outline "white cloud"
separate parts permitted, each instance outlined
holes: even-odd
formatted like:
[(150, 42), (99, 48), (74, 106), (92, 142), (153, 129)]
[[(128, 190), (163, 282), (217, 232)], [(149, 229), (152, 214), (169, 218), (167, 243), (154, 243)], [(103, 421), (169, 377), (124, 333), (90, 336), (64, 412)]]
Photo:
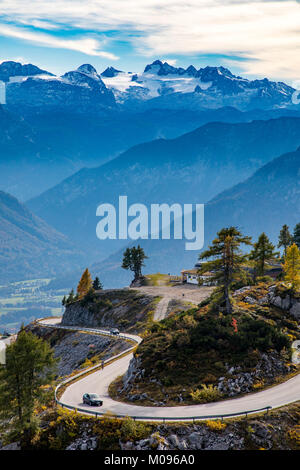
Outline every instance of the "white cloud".
[(0, 35), (8, 37), (11, 37), (25, 41), (29, 41), (47, 47), (62, 48), (81, 52), (88, 55), (103, 57), (112, 60), (118, 59), (118, 57), (111, 53), (100, 50), (101, 44), (97, 39), (90, 37), (83, 37), (80, 39), (64, 39), (48, 34), (38, 32), (34, 32), (24, 29), (15, 27), (5, 24), (0, 24)]
[[(159, 56), (187, 54), (221, 54), (241, 56), (248, 59), (238, 64), (247, 74), (294, 79), (300, 78), (298, 67), (300, 47), (300, 31), (299, 27), (300, 3), (294, 0), (279, 1), (273, 0), (260, 1), (256, 0), (128, 0), (46, 0), (33, 0), (24, 7), (24, 0), (2, 0), (0, 4), (0, 16), (31, 24), (35, 21), (43, 21), (69, 28), (92, 30), (96, 32), (105, 32), (111, 29), (119, 31), (119, 38), (131, 41), (134, 48), (140, 53), (150, 56)], [(92, 51), (92, 55), (99, 55), (97, 41), (92, 37), (81, 41), (67, 40), (68, 44), (77, 50)], [(64, 41), (60, 40), (61, 47), (65, 47)], [(50, 41), (50, 36), (45, 43)]]

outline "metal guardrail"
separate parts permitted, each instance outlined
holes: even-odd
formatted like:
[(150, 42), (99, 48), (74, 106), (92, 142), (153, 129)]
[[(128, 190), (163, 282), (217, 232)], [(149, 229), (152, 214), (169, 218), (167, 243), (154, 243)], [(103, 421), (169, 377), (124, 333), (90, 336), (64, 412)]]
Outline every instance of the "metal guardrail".
[[(265, 411), (267, 414), (272, 408), (272, 406), (268, 406), (258, 409), (226, 414), (186, 417), (160, 417), (138, 416), (130, 416), (134, 421), (138, 420), (161, 421), (164, 423), (168, 421), (192, 421), (193, 423), (196, 421), (212, 419), (219, 419), (223, 421), (224, 418), (230, 418), (238, 416), (246, 416), (246, 418), (251, 414), (259, 413)], [(98, 364), (77, 374), (65, 380), (58, 384), (54, 393), (55, 401), (60, 407), (93, 415), (96, 417), (103, 417), (107, 413), (88, 409), (86, 408), (81, 408), (66, 404), (58, 400), (57, 395), (58, 390), (65, 385), (89, 373), (94, 370), (99, 368), (102, 364)], [(114, 335), (108, 332), (101, 330), (86, 328), (82, 328), (82, 330), (116, 338), (122, 338), (139, 344), (137, 340), (122, 334)], [(123, 356), (132, 352), (135, 347), (134, 346), (103, 362), (106, 364), (115, 360), (119, 357)], [(52, 325), (42, 325), (46, 327), (68, 329), (76, 331), (80, 331), (81, 327), (72, 327)], [(114, 414), (110, 418), (128, 418), (128, 415), (118, 415)]]
[[(116, 418), (127, 418), (129, 417), (135, 421), (137, 420), (144, 421), (142, 420), (155, 421), (161, 421), (164, 423), (170, 421), (191, 421), (194, 423), (196, 421), (214, 419), (218, 419), (222, 421), (225, 418), (230, 418), (238, 416), (246, 416), (246, 418), (251, 414), (260, 413), (264, 411), (267, 413), (273, 408), (270, 406), (259, 409), (227, 414), (201, 416), (185, 417), (161, 417), (137, 416), (121, 415), (115, 414), (107, 417)], [(56, 403), (63, 407), (63, 408), (67, 408), (72, 410), (90, 414), (95, 415), (95, 417), (102, 417), (107, 414), (104, 412), (100, 412), (92, 410), (80, 408), (65, 404), (56, 400)]]

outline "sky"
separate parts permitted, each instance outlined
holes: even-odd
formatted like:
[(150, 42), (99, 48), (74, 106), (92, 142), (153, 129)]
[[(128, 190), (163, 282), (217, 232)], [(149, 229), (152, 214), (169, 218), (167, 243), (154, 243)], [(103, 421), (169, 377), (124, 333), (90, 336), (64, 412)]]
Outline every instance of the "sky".
[(209, 65), (222, 65), (241, 75), (251, 78), (267, 78), (293, 83), (300, 83), (300, 0), (89, 0), (0, 0), (0, 61), (15, 60), (24, 63), (32, 63), (53, 73), (60, 75), (85, 63), (91, 63), (101, 73), (108, 65), (127, 71), (141, 72), (147, 64), (159, 59), (184, 68), (192, 64), (197, 68)]

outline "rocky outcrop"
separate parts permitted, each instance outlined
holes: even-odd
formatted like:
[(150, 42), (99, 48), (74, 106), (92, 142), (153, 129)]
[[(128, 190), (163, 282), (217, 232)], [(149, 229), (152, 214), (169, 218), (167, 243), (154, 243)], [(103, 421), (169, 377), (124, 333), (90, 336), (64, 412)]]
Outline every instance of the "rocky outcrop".
[(96, 356), (104, 360), (121, 352), (128, 349), (128, 344), (124, 341), (114, 338), (88, 334), (77, 332), (72, 332), (64, 330), (59, 330), (44, 328), (33, 324), (26, 327), (38, 336), (49, 341), (54, 350), (54, 356), (59, 359), (57, 366), (57, 373), (60, 377), (70, 375), (73, 371), (78, 369), (86, 360)]
[[(137, 393), (132, 391), (139, 382), (143, 382), (145, 373), (145, 369), (141, 368), (141, 360), (138, 356), (134, 356), (131, 360), (127, 371), (124, 375), (122, 379), (122, 386), (119, 386), (118, 393), (123, 395), (127, 401), (132, 402), (138, 402), (147, 400), (151, 405), (158, 406), (166, 406), (166, 401), (161, 401), (155, 400), (152, 396), (145, 392)], [(161, 382), (158, 379), (152, 378), (149, 381), (156, 384), (163, 389)]]
[(120, 446), (122, 450), (149, 450), (153, 449), (160, 450), (240, 450), (244, 448), (244, 438), (239, 435), (231, 429), (227, 429), (221, 434), (211, 430), (204, 425), (199, 425), (185, 426), (174, 428), (161, 425), (148, 438), (134, 442), (130, 441), (126, 442), (120, 442)]
[(292, 316), (299, 321), (300, 319), (300, 296), (292, 292), (286, 288), (281, 285), (271, 285), (265, 294), (261, 296), (253, 295), (253, 286), (247, 286), (237, 290), (234, 292), (233, 297), (237, 298), (241, 297), (243, 301), (253, 305), (272, 306), (279, 308), (283, 310)]
[(240, 394), (249, 393), (255, 389), (255, 384), (259, 383), (263, 384), (273, 383), (276, 377), (284, 375), (291, 372), (291, 366), (286, 365), (277, 353), (273, 352), (274, 353), (262, 353), (259, 361), (253, 371), (249, 372), (238, 372), (241, 370), (241, 366), (235, 367), (228, 367), (228, 371), (227, 375), (232, 375), (232, 378), (219, 377), (218, 390), (227, 397), (233, 397)]
[(296, 298), (293, 294), (287, 291), (285, 292), (280, 292), (275, 285), (270, 287), (268, 295), (268, 299), (270, 304), (283, 310), (288, 312), (291, 315), (298, 321), (300, 320), (300, 298)]
[(134, 382), (142, 378), (144, 374), (144, 370), (142, 369), (141, 368), (141, 359), (134, 356), (131, 360), (127, 371), (123, 377), (123, 385), (124, 383), (123, 391), (130, 391), (132, 387)]
[(21, 450), (21, 447), (19, 442), (13, 442), (4, 446), (1, 446), (1, 441), (0, 443), (0, 451), (5, 451)]
[(94, 437), (89, 436), (85, 434), (81, 437), (77, 439), (69, 445), (66, 449), (67, 450), (76, 450), (74, 451), (81, 450), (87, 450), (89, 451), (96, 450), (98, 446), (98, 438), (94, 436)]
[[(110, 327), (111, 326), (117, 326), (112, 324), (112, 320), (104, 317), (101, 321), (101, 325), (99, 325), (97, 320), (99, 319), (97, 314), (93, 313), (86, 305), (83, 305), (79, 302), (75, 302), (68, 305), (66, 308), (62, 318), (62, 325), (71, 326), (82, 326), (87, 327), (106, 326)], [(103, 305), (103, 311), (106, 309)]]
[(101, 359), (105, 360), (114, 355), (127, 349), (128, 349), (128, 344), (124, 341), (117, 340), (113, 338), (108, 338), (98, 335), (94, 335), (75, 333), (71, 333), (57, 344), (54, 348), (55, 352), (55, 357), (59, 358), (58, 370), (60, 376), (65, 376), (70, 374), (88, 359), (96, 355), (101, 354)]
[[(242, 366), (231, 366), (227, 365), (227, 371), (226, 376), (219, 378), (217, 388), (226, 397), (234, 397), (242, 394), (254, 392), (258, 383), (262, 386), (274, 383), (276, 377), (282, 376), (290, 373), (293, 369), (293, 365), (286, 365), (284, 361), (277, 352), (270, 353), (261, 353), (259, 361), (253, 370), (249, 372), (241, 372)], [(123, 387), (119, 391), (129, 401), (140, 401), (147, 400), (158, 406), (165, 406), (166, 402), (159, 402), (153, 399), (149, 393), (132, 393), (132, 390), (136, 388), (139, 383), (146, 382), (145, 371), (142, 367), (142, 362), (140, 357), (133, 357), (130, 363), (127, 371), (123, 378)], [(157, 379), (150, 379), (150, 382), (154, 382), (160, 386), (162, 391), (165, 389)], [(184, 404), (182, 397), (179, 396), (178, 402)], [(168, 398), (166, 393), (166, 399)]]
[(114, 327), (118, 328), (122, 331), (129, 331), (134, 332), (139, 330), (147, 320), (149, 312), (154, 308), (152, 304), (154, 297), (147, 295), (141, 294), (133, 290), (119, 290), (105, 290), (97, 293), (89, 300), (77, 301), (67, 305), (62, 319), (62, 324), (70, 326), (101, 327), (107, 328)]

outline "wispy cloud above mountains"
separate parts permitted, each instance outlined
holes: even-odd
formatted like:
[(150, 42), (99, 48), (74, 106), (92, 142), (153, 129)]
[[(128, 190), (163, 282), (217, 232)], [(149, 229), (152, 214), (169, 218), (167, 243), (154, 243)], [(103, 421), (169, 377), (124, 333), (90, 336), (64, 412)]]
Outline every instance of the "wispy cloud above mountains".
[(0, 36), (25, 41), (33, 45), (76, 51), (88, 55), (115, 60), (122, 55), (125, 46), (132, 56), (165, 57), (175, 60), (184, 56), (198, 57), (217, 54), (223, 56), (223, 65), (236, 64), (245, 74), (292, 80), (299, 79), (298, 61), (300, 49), (300, 32), (299, 28), (300, 2), (293, 0), (280, 1), (270, 0), (261, 1), (237, 0), (88, 0), (83, 1), (79, 0), (34, 0), (25, 4), (24, 0), (2, 0), (0, 4)]
[(38, 32), (3, 24), (0, 24), (0, 35), (11, 37), (38, 44), (46, 47), (61, 48), (77, 51), (92, 56), (97, 56), (106, 58), (112, 60), (118, 59), (118, 57), (111, 53), (101, 50), (102, 45), (100, 41), (91, 37), (83, 37), (79, 39), (67, 39), (44, 33)]

